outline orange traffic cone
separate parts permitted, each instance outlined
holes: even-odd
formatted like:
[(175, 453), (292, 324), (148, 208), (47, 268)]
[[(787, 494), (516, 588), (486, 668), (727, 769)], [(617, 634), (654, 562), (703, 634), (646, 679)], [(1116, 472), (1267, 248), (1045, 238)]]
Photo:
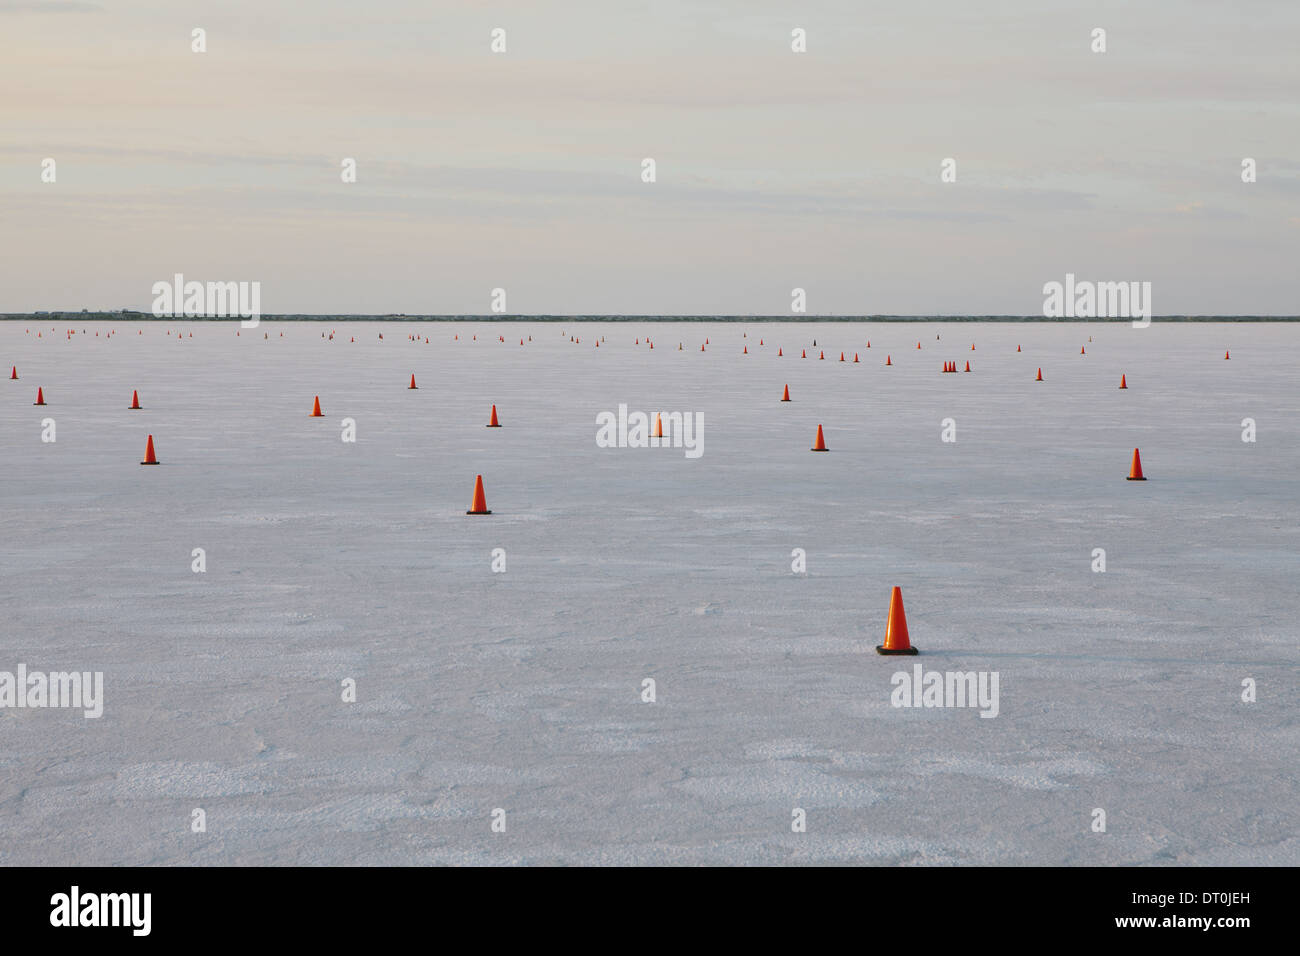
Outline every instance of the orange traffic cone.
[(485, 496), (482, 475), (477, 475), (476, 480), (472, 508), (465, 513), (471, 515), (482, 515), (491, 514), (492, 512), (486, 508)]
[(970, 364), (968, 360), (965, 365), (965, 367), (964, 371), (968, 373), (971, 371)]
[(819, 360), (824, 360), (824, 350), (820, 352)]
[(892, 364), (890, 355), (887, 355), (887, 359), (885, 365), (888, 366)]
[(38, 386), (38, 394), (36, 400), (33, 405), (42, 406), (46, 404), (43, 397), (43, 389)]
[(806, 359), (806, 350), (801, 350), (801, 358)]
[[(11, 380), (17, 380), (19, 377), (16, 370), (16, 366), (13, 366), (11, 373)], [(39, 338), (39, 332), (38, 335)]]
[(138, 397), (138, 391), (133, 390), (132, 403), (129, 407), (129, 410), (140, 410), (141, 408)]
[(855, 363), (859, 363), (859, 360), (858, 353), (855, 353), (855, 356), (853, 362)]
[(1017, 347), (1017, 352), (1021, 352), (1021, 348), (1019, 344)]
[(1081, 355), (1086, 355), (1086, 347), (1082, 346), (1081, 347)]
[(1229, 360), (1230, 356), (1228, 351), (1225, 350), (1225, 354), (1224, 358), (1225, 360)]
[(410, 383), (407, 390), (412, 390), (417, 389), (417, 387), (414, 374), (412, 374), (410, 379)]
[(1126, 376), (1122, 374), (1121, 379), (1121, 383), (1119, 387), (1121, 389), (1127, 389), (1126, 380)]
[(783, 351), (781, 347), (779, 347), (778, 350), (778, 357), (783, 357)]
[(815, 452), (826, 452), (828, 449), (825, 444), (822, 427), (819, 423), (814, 447), (811, 450)]
[(895, 585), (892, 591), (884, 644), (875, 647), (879, 655), (917, 655), (919, 650), (911, 646), (901, 594), (901, 589)]
[(494, 404), (492, 407), (490, 421), (486, 427), (501, 427), (498, 420), (496, 407)]
[(789, 384), (785, 385), (783, 397), (781, 400), (783, 402), (787, 402), (791, 401), (789, 393), (788, 385)]
[(154, 444), (152, 435), (148, 435), (145, 459), (139, 464), (144, 465), (155, 465), (159, 464), (155, 454)]
[(842, 351), (839, 359), (840, 363), (845, 361), (845, 355)]
[(743, 349), (743, 354), (748, 354), (747, 348), (747, 344)]
[(871, 348), (871, 344), (869, 339), (866, 344), (866, 348)]
[(655, 438), (659, 439), (663, 439), (664, 435), (663, 434), (662, 421), (661, 414), (657, 413), (656, 418), (656, 427)]
[(310, 416), (308, 417), (322, 417), (322, 413), (318, 395), (314, 400), (314, 406)]
[(917, 346), (917, 350), (921, 349), (921, 344), (918, 340)]
[(1041, 371), (1041, 367), (1039, 367), (1037, 373), (1036, 381), (1043, 381), (1042, 373)]
[(1135, 481), (1142, 481), (1146, 480), (1143, 474), (1139, 451), (1136, 447), (1134, 451), (1131, 464), (1130, 474), (1126, 480)]

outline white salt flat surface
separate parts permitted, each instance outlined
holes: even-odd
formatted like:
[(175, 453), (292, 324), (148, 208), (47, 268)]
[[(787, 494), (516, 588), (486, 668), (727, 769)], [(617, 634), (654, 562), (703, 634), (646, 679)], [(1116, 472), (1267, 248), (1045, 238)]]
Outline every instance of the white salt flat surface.
[[(1115, 324), (271, 323), (236, 336), (236, 323), (84, 323), (46, 323), (0, 322), (0, 364), (22, 376), (0, 387), (0, 669), (104, 671), (104, 717), (87, 721), (79, 711), (0, 709), (0, 864), (1300, 864), (1297, 770), (1300, 765), (1300, 328), (1277, 324)], [(919, 662), (928, 669), (998, 671), (1001, 713), (890, 707), (890, 674)], [(689, 461), (679, 449), (597, 449), (595, 415), (618, 408), (704, 413), (704, 457)], [(893, 585), (902, 587), (916, 658), (878, 657)], [(493, 516), (465, 516), (479, 472)], [(1140, 446), (1148, 482), (1125, 482), (1133, 447)], [(791, 549), (807, 550), (808, 575), (790, 573)], [(139, 467), (149, 432), (163, 465)], [(357, 443), (339, 441), (343, 417), (357, 420)], [(57, 443), (40, 442), (42, 418), (57, 420)], [(808, 832), (790, 832), (793, 807), (807, 810)], [(357, 680), (358, 702), (341, 702), (342, 679)], [(1240, 441), (1244, 417), (1257, 420), (1258, 442)], [(189, 831), (193, 808), (206, 810), (207, 833)], [(657, 681), (657, 703), (640, 701), (642, 679)], [(957, 443), (939, 441), (945, 417), (956, 419)], [(507, 550), (507, 573), (490, 572), (495, 547)], [(1106, 809), (1107, 833), (1091, 832), (1093, 808)], [(1257, 681), (1258, 702), (1241, 702), (1243, 679)], [(809, 453), (819, 422), (831, 453)], [(195, 547), (206, 549), (207, 573), (190, 571)], [(1090, 570), (1095, 547), (1106, 549), (1107, 572)], [(489, 828), (496, 807), (507, 811), (504, 835)], [(483, 427), (495, 402), (504, 428)], [(939, 374), (950, 359), (973, 373)], [(133, 388), (146, 408), (126, 411)], [(316, 394), (326, 417), (307, 417)]]

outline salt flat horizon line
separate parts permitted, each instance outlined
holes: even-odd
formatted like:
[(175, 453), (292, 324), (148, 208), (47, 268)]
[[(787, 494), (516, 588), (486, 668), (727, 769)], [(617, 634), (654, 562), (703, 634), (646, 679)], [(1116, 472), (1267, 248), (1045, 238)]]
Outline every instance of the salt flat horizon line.
[[(585, 313), (564, 314), (550, 313), (475, 314), (463, 313), (261, 313), (262, 321), (537, 322), (772, 322), (795, 323), (833, 322), (989, 322), (1062, 324), (1099, 323), (1128, 324), (1129, 317), (1046, 317), (1039, 315), (952, 313), (938, 314), (854, 314), (790, 315), (751, 314)], [(155, 316), (146, 311), (129, 310), (109, 311), (52, 310), (48, 311), (0, 313), (0, 321), (67, 320), (71, 319), (162, 322), (229, 322), (238, 316)], [(1152, 315), (1151, 322), (1300, 322), (1300, 315), (1243, 314)]]

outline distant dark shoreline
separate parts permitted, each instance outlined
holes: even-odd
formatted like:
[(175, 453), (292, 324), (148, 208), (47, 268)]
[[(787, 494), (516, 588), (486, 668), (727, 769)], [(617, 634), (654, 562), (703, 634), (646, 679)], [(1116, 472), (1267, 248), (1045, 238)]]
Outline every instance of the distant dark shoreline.
[[(264, 322), (665, 322), (706, 322), (861, 323), (916, 322), (957, 323), (961, 322), (1070, 324), (1075, 323), (1131, 323), (1129, 318), (1045, 318), (1040, 316), (990, 315), (869, 315), (851, 316), (829, 315), (466, 315), (429, 315), (270, 314), (259, 317)], [(157, 317), (145, 312), (78, 312), (21, 313), (0, 313), (0, 320), (38, 322), (42, 320), (65, 321), (173, 322), (184, 321), (236, 322), (237, 317)], [(1152, 322), (1300, 322), (1300, 316), (1212, 315), (1169, 315), (1152, 317)]]

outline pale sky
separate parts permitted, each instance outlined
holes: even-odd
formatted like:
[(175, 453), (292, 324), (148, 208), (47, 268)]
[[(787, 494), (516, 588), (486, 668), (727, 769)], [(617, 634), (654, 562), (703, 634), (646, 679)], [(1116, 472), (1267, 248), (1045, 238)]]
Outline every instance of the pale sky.
[[(571, 0), (512, 2), (281, 0), (0, 0), (0, 310), (150, 308), (152, 284), (181, 271), (187, 279), (260, 281), (263, 312), (487, 313), (492, 289), (505, 287), (511, 314), (788, 314), (792, 288), (805, 288), (809, 314), (1041, 314), (1044, 283), (1065, 278), (1150, 281), (1156, 314), (1300, 314), (1300, 4), (1292, 0), (1093, 0), (917, 0), (887, 5), (855, 0)], [(343, 158), (357, 159), (358, 182), (341, 182)], [(207, 53), (190, 52), (194, 27), (207, 30)], [(1093, 28), (1106, 29), (1107, 53), (1091, 52)], [(791, 52), (793, 28), (807, 31), (807, 53)], [(940, 182), (940, 163), (955, 158), (957, 182)], [(505, 29), (507, 52), (491, 53), (491, 30)], [(1244, 157), (1256, 160), (1258, 182), (1241, 182)], [(657, 161), (657, 182), (641, 182), (643, 158)], [(41, 182), (44, 158), (55, 159), (57, 182)]]

